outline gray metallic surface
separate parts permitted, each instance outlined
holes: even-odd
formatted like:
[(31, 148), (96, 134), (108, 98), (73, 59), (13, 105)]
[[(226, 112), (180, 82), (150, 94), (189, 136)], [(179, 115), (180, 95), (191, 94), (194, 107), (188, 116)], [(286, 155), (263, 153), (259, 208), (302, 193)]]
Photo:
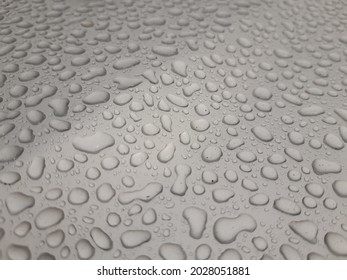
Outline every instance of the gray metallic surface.
[(346, 93), (347, 79), (347, 1), (150, 1), (54, 1), (34, 0), (30, 1), (0, 1), (0, 255), (2, 259), (241, 259), (345, 259), (347, 255), (347, 179), (346, 175), (347, 109)]

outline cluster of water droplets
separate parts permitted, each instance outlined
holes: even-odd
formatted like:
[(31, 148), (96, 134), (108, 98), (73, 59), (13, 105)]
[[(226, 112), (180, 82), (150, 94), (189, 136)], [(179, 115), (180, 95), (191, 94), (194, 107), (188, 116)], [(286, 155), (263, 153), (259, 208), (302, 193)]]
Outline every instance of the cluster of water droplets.
[(0, 4), (0, 259), (285, 259), (324, 259), (347, 258), (347, 174), (346, 170), (347, 116), (347, 3), (343, 1), (256, 0), (244, 1), (166, 0), (125, 0), (117, 1), (7, 0)]

